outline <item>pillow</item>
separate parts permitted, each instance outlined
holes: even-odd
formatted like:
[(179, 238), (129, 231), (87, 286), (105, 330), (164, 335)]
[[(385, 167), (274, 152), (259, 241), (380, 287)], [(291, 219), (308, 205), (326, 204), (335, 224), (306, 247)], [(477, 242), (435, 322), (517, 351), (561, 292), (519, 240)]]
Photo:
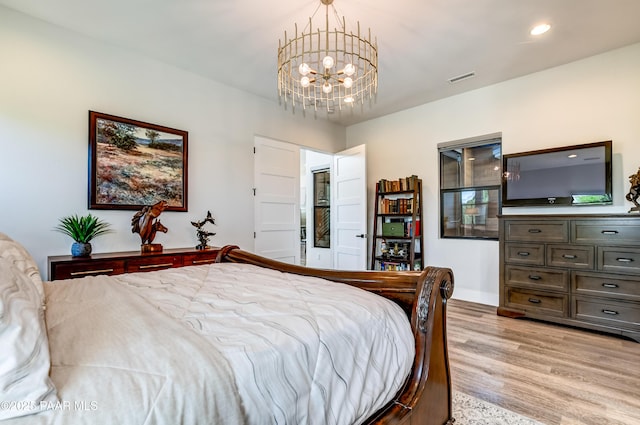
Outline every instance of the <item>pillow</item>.
[(56, 390), (49, 377), (50, 357), (44, 317), (44, 311), (41, 298), (32, 280), (5, 258), (0, 258), (0, 348), (0, 391), (1, 397), (0, 420), (36, 413), (57, 402)]
[(0, 258), (4, 258), (8, 260), (19, 270), (29, 277), (33, 282), (43, 302), (44, 302), (44, 292), (43, 283), (36, 263), (30, 254), (23, 246), (6, 235), (0, 232)]

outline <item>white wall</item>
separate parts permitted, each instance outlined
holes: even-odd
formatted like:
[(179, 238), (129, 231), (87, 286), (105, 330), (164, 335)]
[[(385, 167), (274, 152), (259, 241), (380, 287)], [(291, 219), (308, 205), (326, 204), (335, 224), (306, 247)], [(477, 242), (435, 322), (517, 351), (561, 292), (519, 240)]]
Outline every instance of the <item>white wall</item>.
[[(597, 207), (504, 209), (503, 214), (526, 213), (625, 213), (632, 205), (623, 198), (629, 189), (628, 177), (637, 171), (640, 164), (640, 43), (627, 47), (534, 74), (438, 101), (349, 127), (347, 131), (347, 146), (367, 144), (369, 200), (373, 199), (375, 182), (382, 178), (392, 179), (417, 173), (423, 180), (424, 194), (425, 264), (451, 267), (455, 275), (454, 297), (494, 305), (498, 304), (498, 241), (439, 239), (439, 184), (437, 143), (499, 132), (503, 135), (503, 154), (613, 139), (614, 205)], [(373, 208), (369, 201), (369, 216)]]
[[(423, 179), (426, 264), (453, 267), (456, 279), (455, 297), (497, 305), (498, 295), (498, 242), (438, 239), (438, 143), (502, 131), (504, 153), (612, 139), (614, 150), (614, 206), (590, 207), (579, 212), (626, 212), (631, 205), (623, 198), (628, 189), (628, 176), (637, 171), (640, 161), (640, 43), (628, 47), (468, 93), (424, 105), (347, 128), (301, 117), (278, 105), (196, 75), (50, 25), (0, 6), (0, 230), (23, 243), (33, 254), (46, 277), (46, 256), (69, 253), (70, 239), (52, 230), (61, 216), (87, 213), (88, 110), (94, 110), (189, 131), (189, 213), (164, 212), (161, 219), (170, 231), (155, 238), (167, 248), (197, 245), (195, 232), (189, 221), (203, 217), (209, 209), (217, 220), (211, 244), (237, 243), (244, 248), (253, 247), (253, 159), (252, 155), (253, 137), (257, 134), (331, 153), (366, 142), (370, 216), (375, 182), (381, 178), (394, 178), (417, 174)], [(94, 240), (94, 252), (139, 249), (139, 237), (129, 231), (133, 211), (90, 211), (112, 223), (116, 232)], [(505, 209), (504, 213), (575, 212), (568, 209)]]
[[(306, 153), (305, 169), (306, 187), (306, 201), (307, 209), (306, 213), (307, 221), (306, 220), (307, 232), (306, 249), (307, 253), (306, 260), (306, 265), (310, 267), (323, 268), (333, 268), (333, 252), (332, 248), (318, 248), (314, 247), (314, 232), (313, 187), (313, 171), (320, 169), (332, 169), (333, 155), (307, 150)], [(332, 244), (336, 241), (331, 240)]]
[[(157, 235), (155, 242), (163, 244), (166, 248), (195, 246), (198, 242), (190, 221), (203, 218), (210, 209), (216, 220), (215, 235), (210, 242), (214, 245), (233, 243), (247, 249), (253, 248), (253, 138), (256, 134), (329, 152), (341, 151), (345, 148), (346, 133), (344, 127), (296, 115), (276, 103), (239, 91), (188, 72), (42, 22), (0, 6), (0, 176), (0, 231), (23, 243), (36, 259), (45, 278), (47, 256), (68, 254), (72, 240), (52, 230), (61, 216), (87, 213), (88, 110), (92, 110), (189, 131), (188, 213), (166, 212), (160, 216), (169, 233)], [(93, 242), (94, 252), (101, 252), (139, 249), (140, 237), (131, 233), (130, 221), (135, 211), (89, 211), (113, 224), (116, 233), (99, 237)]]

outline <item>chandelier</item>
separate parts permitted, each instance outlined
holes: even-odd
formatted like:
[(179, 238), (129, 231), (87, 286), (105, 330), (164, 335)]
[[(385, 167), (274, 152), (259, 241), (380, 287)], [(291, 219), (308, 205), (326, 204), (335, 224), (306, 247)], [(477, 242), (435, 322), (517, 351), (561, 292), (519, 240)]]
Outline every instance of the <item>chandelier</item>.
[[(344, 16), (339, 19), (332, 0), (319, 0), (325, 7), (325, 28), (313, 30), (312, 20), (321, 5), (319, 5), (300, 35), (296, 24), (293, 38), (288, 38), (285, 30), (284, 41), (279, 41), (278, 52), (278, 90), (285, 103), (290, 99), (293, 105), (300, 104), (303, 108), (312, 107), (316, 110), (321, 106), (332, 112), (337, 105), (340, 110), (344, 104), (352, 106), (357, 102), (362, 103), (376, 94), (378, 79), (377, 71), (378, 61), (376, 41), (371, 42), (371, 30), (366, 38), (361, 37), (359, 21), (357, 25), (357, 33), (346, 32)], [(329, 5), (333, 10), (333, 14), (339, 27), (329, 30)]]

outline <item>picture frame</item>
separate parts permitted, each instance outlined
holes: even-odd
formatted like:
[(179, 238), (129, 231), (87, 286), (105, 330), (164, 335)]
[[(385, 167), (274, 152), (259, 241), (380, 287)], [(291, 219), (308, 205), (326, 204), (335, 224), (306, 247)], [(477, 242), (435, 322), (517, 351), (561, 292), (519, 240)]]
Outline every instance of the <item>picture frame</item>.
[(89, 209), (136, 210), (163, 200), (168, 204), (166, 211), (188, 211), (188, 132), (163, 126), (93, 111), (89, 111)]

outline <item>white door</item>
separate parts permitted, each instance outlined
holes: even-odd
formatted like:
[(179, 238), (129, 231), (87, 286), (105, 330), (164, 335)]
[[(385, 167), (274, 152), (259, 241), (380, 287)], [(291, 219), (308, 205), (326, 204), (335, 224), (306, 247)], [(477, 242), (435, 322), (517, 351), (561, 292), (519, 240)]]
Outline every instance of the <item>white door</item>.
[(341, 270), (366, 270), (367, 264), (367, 239), (366, 235), (367, 223), (366, 174), (366, 157), (365, 144), (334, 154), (332, 185), (331, 217), (332, 235), (331, 243), (334, 256), (334, 268)]
[(300, 264), (300, 157), (299, 146), (256, 136), (254, 140), (255, 157), (254, 161), (255, 215), (255, 235), (254, 252), (265, 257), (293, 264)]

